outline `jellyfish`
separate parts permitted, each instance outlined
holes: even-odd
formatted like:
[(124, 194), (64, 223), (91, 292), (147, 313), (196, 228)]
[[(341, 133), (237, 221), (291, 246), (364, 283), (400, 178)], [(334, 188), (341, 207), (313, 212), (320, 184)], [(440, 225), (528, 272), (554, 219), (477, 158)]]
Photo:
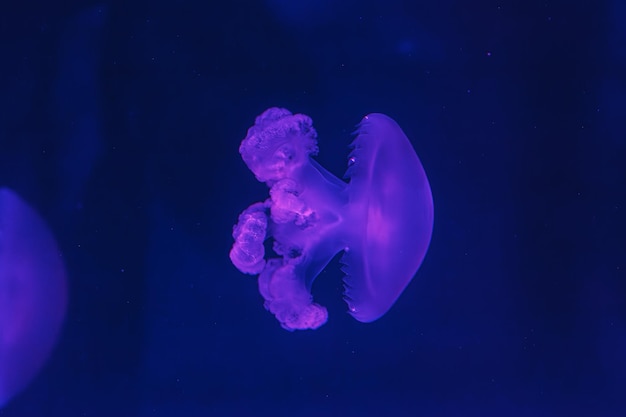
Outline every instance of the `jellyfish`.
[(12, 191), (6, 188), (0, 188), (0, 409), (32, 380), (44, 364), (56, 342), (64, 317), (67, 300), (66, 277), (59, 249), (50, 231), (44, 222), (34, 210)]
[[(270, 108), (257, 117), (239, 148), (241, 156), (258, 181), (266, 183), (269, 188), (269, 199), (253, 204), (241, 213), (233, 230), (234, 243), (230, 253), (231, 261), (241, 272), (258, 276), (259, 291), (265, 301), (264, 305), (286, 330), (315, 329), (325, 324), (328, 318), (327, 309), (312, 300), (312, 283), (337, 253), (343, 252), (340, 262), (343, 273), (344, 297), (350, 315), (360, 322), (372, 322), (384, 315), (392, 306), (417, 272), (429, 247), (432, 232), (434, 211), (430, 185), (420, 161), (408, 138), (394, 120), (384, 114), (368, 114), (359, 124), (348, 157), (348, 166), (344, 181), (323, 168), (313, 157), (318, 153), (317, 134), (309, 117), (280, 108)], [(269, 239), (277, 257), (265, 259), (265, 242)]]

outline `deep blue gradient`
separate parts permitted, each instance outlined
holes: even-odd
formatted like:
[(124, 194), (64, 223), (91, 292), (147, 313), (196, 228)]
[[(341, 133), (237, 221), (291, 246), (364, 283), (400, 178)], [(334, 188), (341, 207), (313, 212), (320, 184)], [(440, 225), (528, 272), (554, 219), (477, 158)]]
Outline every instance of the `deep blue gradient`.
[[(66, 416), (267, 416), (520, 417), (585, 416), (614, 417), (626, 415), (626, 75), (626, 36), (623, 2), (570, 2), (354, 1), (328, 1), (158, 2), (68, 1), (63, 3), (27, 1), (8, 4), (0, 16), (0, 186), (14, 189), (46, 220), (63, 253), (69, 282), (69, 308), (59, 342), (39, 376), (0, 412), (1, 417)], [(314, 332), (286, 333), (264, 309), (253, 278), (241, 275), (230, 263), (231, 232), (240, 210), (268, 195), (265, 186), (253, 179), (237, 151), (253, 117), (272, 105), (312, 116), (318, 134), (319, 162), (338, 177), (344, 173), (353, 124), (370, 112), (384, 112), (399, 123), (419, 155), (429, 179), (437, 211), (429, 253), (416, 276), (386, 316), (371, 324), (356, 323), (344, 310), (339, 259), (334, 259), (314, 284), (315, 300), (329, 309), (329, 322)]]

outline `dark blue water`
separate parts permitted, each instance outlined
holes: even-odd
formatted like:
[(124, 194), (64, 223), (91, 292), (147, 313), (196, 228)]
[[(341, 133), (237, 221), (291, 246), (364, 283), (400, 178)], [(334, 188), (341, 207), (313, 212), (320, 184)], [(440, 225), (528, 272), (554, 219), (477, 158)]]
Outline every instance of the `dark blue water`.
[[(593, 2), (328, 1), (269, 0), (234, 2), (193, 1), (173, 2), (12, 2), (0, 14), (0, 186), (14, 189), (46, 219), (62, 250), (69, 281), (69, 307), (58, 344), (40, 374), (0, 412), (0, 416), (193, 416), (444, 416), (578, 416), (626, 416), (626, 45), (626, 7), (621, 0)], [(353, 128), (366, 113), (382, 112), (396, 119), (411, 140), (429, 177), (435, 208), (433, 239), (421, 269), (390, 312), (372, 324), (359, 323), (346, 314), (338, 259), (324, 270), (313, 286), (314, 299), (329, 308), (329, 322), (318, 330), (289, 333), (264, 308), (254, 277), (239, 274), (228, 258), (236, 216), (252, 202), (266, 199), (267, 189), (248, 171), (237, 150), (255, 116), (273, 105), (311, 116), (319, 133), (319, 162), (339, 177), (344, 173)]]

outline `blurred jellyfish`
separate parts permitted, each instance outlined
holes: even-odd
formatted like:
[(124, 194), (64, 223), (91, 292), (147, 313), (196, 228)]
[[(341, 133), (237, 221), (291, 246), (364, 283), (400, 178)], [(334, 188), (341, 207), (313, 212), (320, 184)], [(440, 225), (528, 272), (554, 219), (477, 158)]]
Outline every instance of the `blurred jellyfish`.
[[(312, 301), (311, 286), (316, 277), (337, 253), (343, 250), (344, 296), (350, 315), (362, 322), (372, 322), (388, 311), (411, 280), (422, 262), (429, 245), (433, 226), (433, 205), (430, 187), (421, 163), (407, 138), (395, 121), (383, 114), (370, 114), (360, 122), (348, 161), (347, 183), (337, 178), (310, 157), (318, 152), (315, 130), (309, 117), (278, 108), (270, 108), (258, 117), (239, 147), (242, 158), (259, 181), (264, 182), (270, 187), (270, 198), (264, 202), (253, 204), (241, 214), (233, 232), (235, 241), (229, 258), (241, 272), (259, 275), (258, 284), (267, 309), (274, 314), (284, 328), (288, 330), (317, 328), (327, 322), (327, 309)], [(282, 257), (265, 260), (264, 240), (274, 238), (273, 251)]]
[(54, 346), (64, 317), (67, 301), (66, 276), (59, 249), (49, 229), (37, 213), (9, 189), (0, 188), (0, 408), (28, 384), (42, 367)]
[(86, 184), (102, 151), (102, 112), (100, 106), (102, 102), (100, 73), (99, 68), (102, 57), (102, 41), (107, 15), (107, 5), (98, 5), (83, 10), (69, 21), (61, 38), (58, 61), (57, 75), (53, 89), (51, 108), (59, 131), (58, 141), (59, 155), (57, 162), (62, 186), (59, 191), (62, 208), (71, 212), (80, 206), (79, 202), (82, 198)]

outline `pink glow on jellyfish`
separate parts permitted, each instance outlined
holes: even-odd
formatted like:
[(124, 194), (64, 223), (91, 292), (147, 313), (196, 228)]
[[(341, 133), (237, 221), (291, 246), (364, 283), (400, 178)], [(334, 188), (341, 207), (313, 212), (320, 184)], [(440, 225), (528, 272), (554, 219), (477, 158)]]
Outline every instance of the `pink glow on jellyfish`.
[(0, 188), (0, 408), (29, 383), (42, 367), (55, 344), (64, 317), (67, 301), (66, 276), (59, 249), (48, 227), (36, 212), (9, 189)]
[[(328, 314), (326, 308), (312, 301), (311, 288), (316, 277), (337, 253), (343, 251), (344, 295), (350, 315), (362, 322), (372, 322), (388, 311), (414, 276), (425, 256), (431, 239), (434, 212), (431, 191), (425, 172), (410, 142), (395, 121), (383, 114), (370, 114), (360, 122), (348, 161), (347, 183), (339, 179), (310, 157), (317, 154), (317, 135), (308, 116), (300, 114), (294, 115), (284, 108), (270, 108), (258, 117), (239, 147), (244, 161), (259, 181), (266, 183), (270, 189), (270, 198), (263, 202), (253, 204), (241, 214), (233, 232), (235, 241), (229, 258), (242, 273), (259, 274), (258, 284), (266, 309), (273, 313), (284, 328), (289, 330), (318, 328), (327, 321)], [(273, 238), (273, 250), (281, 257), (265, 260), (264, 240)]]

